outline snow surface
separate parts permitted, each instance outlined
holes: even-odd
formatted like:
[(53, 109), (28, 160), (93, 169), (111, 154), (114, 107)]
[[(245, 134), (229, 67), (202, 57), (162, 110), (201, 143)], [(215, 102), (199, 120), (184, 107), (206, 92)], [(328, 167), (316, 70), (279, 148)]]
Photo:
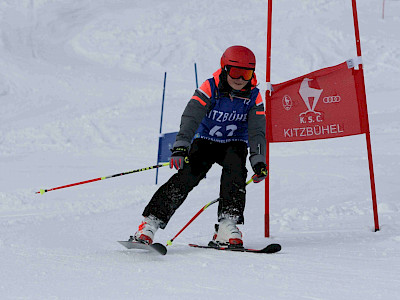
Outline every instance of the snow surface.
[[(179, 118), (195, 87), (194, 62), (197, 62), (199, 82), (207, 79), (218, 67), (221, 52), (233, 44), (243, 44), (254, 50), (258, 60), (257, 75), (264, 88), (267, 0), (138, 1), (120, 0), (1, 0), (0, 5), (0, 259), (0, 299), (202, 299), (206, 298), (253, 299), (400, 299), (400, 117), (400, 36), (400, 1), (386, 1), (385, 20), (382, 19), (382, 0), (358, 0), (359, 16), (381, 231), (374, 233), (367, 155), (364, 135), (330, 140), (271, 145), (271, 239), (264, 238), (264, 184), (250, 184), (245, 215), (246, 222), (242, 229), (246, 246), (260, 248), (271, 242), (280, 242), (284, 249), (277, 255), (240, 254), (188, 248), (187, 242), (207, 243), (211, 236), (216, 218), (216, 205), (209, 208), (178, 237), (165, 256), (125, 250), (116, 242), (133, 234), (142, 218), (140, 213), (156, 189), (154, 170), (37, 195), (37, 190), (155, 165), (164, 72), (168, 72), (163, 132), (177, 131)], [(352, 15), (350, 0), (274, 0), (272, 55), (272, 82), (278, 83), (318, 69), (334, 65), (356, 56)], [(163, 243), (174, 236), (201, 207), (218, 196), (220, 167), (215, 166), (177, 212), (166, 229), (157, 233), (156, 240)], [(164, 167), (160, 172), (160, 182), (167, 180), (174, 172)]]

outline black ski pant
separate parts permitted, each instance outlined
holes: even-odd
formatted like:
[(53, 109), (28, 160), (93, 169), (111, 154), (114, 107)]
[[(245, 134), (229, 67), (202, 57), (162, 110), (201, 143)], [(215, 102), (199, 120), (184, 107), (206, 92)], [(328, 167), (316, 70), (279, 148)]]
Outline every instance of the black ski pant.
[(220, 180), (220, 188), (218, 212), (218, 221), (224, 218), (230, 218), (236, 220), (238, 224), (242, 224), (244, 220), (243, 214), (245, 206), (245, 193), (247, 171), (246, 166), (246, 160), (248, 152), (246, 143), (241, 141), (225, 143), (218, 143), (199, 138), (193, 141), (189, 154), (189, 162), (157, 190), (143, 212), (143, 216), (153, 215), (162, 221), (161, 228), (165, 228), (171, 217), (184, 201), (187, 197), (189, 193), (205, 176), (214, 163), (218, 163), (222, 168), (222, 172)]

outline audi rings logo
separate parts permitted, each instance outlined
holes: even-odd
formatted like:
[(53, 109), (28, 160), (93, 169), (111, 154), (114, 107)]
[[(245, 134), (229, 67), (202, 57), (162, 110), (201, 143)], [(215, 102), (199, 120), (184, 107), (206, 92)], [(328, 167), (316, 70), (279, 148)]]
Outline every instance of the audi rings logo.
[(334, 103), (339, 103), (341, 101), (341, 97), (338, 95), (336, 96), (328, 96), (323, 98), (323, 103), (327, 104)]
[(290, 96), (289, 95), (285, 95), (282, 99), (282, 104), (285, 110), (288, 111), (292, 108), (293, 104), (293, 102)]

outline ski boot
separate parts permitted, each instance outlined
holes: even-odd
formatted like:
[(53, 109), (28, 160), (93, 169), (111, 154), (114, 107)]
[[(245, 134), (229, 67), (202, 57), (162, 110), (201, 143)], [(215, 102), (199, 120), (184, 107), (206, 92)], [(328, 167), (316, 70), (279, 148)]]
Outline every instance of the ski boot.
[(209, 242), (209, 246), (216, 247), (242, 248), (243, 248), (242, 234), (236, 225), (236, 221), (229, 219), (224, 219), (219, 222), (219, 224), (215, 224), (215, 232), (212, 241)]
[(149, 217), (145, 217), (141, 224), (139, 226), (138, 230), (133, 237), (133, 241), (141, 242), (147, 244), (151, 244), (153, 243), (154, 235), (159, 228), (160, 226), (161, 220), (160, 220), (152, 215), (147, 216)]

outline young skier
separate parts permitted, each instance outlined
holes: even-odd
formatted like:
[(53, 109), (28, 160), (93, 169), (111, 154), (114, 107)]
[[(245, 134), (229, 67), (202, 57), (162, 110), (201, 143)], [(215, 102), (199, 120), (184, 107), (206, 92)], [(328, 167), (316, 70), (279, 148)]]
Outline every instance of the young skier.
[(171, 150), (170, 167), (179, 170), (167, 182), (158, 189), (144, 210), (143, 215), (145, 217), (134, 236), (134, 240), (149, 244), (153, 242), (155, 232), (160, 228), (164, 229), (174, 213), (184, 201), (190, 192), (205, 176), (215, 162), (222, 166), (218, 212), (218, 223), (213, 239), (214, 244), (235, 247), (243, 247), (242, 235), (236, 225), (244, 223), (245, 194), (247, 170), (245, 165), (249, 146), (250, 150), (250, 162), (254, 172), (253, 180), (256, 184), (267, 177), (267, 166), (265, 162), (266, 146), (264, 108), (261, 95), (257, 86), (257, 81), (255, 72), (256, 62), (255, 56), (251, 50), (242, 46), (233, 46), (226, 49), (221, 58), (221, 68), (214, 73), (212, 78), (208, 79), (194, 93), (187, 105), (182, 115), (180, 129)]

